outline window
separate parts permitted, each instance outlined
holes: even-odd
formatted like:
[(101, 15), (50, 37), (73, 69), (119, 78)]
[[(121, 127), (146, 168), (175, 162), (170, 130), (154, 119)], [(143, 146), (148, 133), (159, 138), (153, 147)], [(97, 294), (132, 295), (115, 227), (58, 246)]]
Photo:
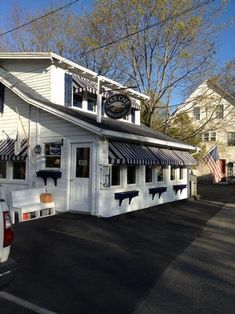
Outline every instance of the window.
[(7, 169), (6, 165), (6, 161), (0, 161), (0, 179), (6, 179), (6, 169)]
[(134, 123), (135, 123), (135, 110), (133, 109), (131, 109), (131, 122)]
[(194, 107), (193, 110), (193, 118), (196, 120), (200, 120), (200, 107)]
[(180, 167), (179, 170), (179, 180), (183, 180), (184, 178), (184, 168)]
[(21, 180), (25, 180), (26, 170), (26, 165), (25, 161), (13, 161), (13, 179)]
[(215, 118), (218, 119), (223, 119), (224, 117), (224, 110), (223, 105), (217, 105), (215, 114)]
[(145, 166), (145, 182), (147, 183), (152, 182), (152, 166)]
[(45, 167), (48, 168), (60, 168), (61, 164), (61, 144), (57, 143), (46, 143), (45, 146)]
[(235, 132), (228, 132), (227, 134), (228, 142), (228, 146), (235, 146)]
[(88, 98), (87, 105), (87, 109), (90, 111), (96, 112), (96, 99), (92, 98)]
[(9, 181), (12, 180), (25, 180), (26, 178), (26, 161), (0, 161), (0, 179), (8, 179)]
[(103, 117), (105, 113), (104, 106), (105, 108), (105, 103), (106, 99), (103, 97), (102, 98), (101, 112), (101, 114)]
[(113, 165), (112, 168), (111, 181), (111, 185), (114, 186), (120, 185), (120, 166), (118, 165)]
[(75, 107), (82, 108), (82, 102), (83, 98), (81, 94), (74, 93), (73, 96), (73, 106)]
[(170, 174), (170, 180), (175, 180), (176, 178), (176, 168), (172, 166), (171, 165)]
[(158, 166), (160, 167), (157, 167), (157, 178), (158, 182), (160, 182), (164, 180), (164, 168), (162, 166)]
[(88, 147), (80, 147), (82, 148), (77, 148), (76, 153), (76, 177), (87, 178), (89, 178), (89, 174), (90, 156), (90, 148)]
[(216, 132), (207, 132), (203, 134), (203, 138), (204, 142), (215, 142), (216, 140)]
[(136, 182), (136, 166), (130, 165), (128, 165), (127, 168), (127, 184), (135, 184)]

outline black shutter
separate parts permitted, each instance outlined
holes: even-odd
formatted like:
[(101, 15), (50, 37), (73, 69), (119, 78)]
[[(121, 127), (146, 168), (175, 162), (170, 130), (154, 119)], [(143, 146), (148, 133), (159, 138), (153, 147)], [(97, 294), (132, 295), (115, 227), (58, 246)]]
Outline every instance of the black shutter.
[(67, 107), (71, 107), (72, 105), (72, 75), (71, 75), (67, 73), (65, 73), (65, 91), (64, 89), (65, 96), (64, 100), (65, 102), (65, 106)]
[(0, 113), (3, 113), (4, 109), (4, 95), (5, 87), (1, 82), (0, 85)]

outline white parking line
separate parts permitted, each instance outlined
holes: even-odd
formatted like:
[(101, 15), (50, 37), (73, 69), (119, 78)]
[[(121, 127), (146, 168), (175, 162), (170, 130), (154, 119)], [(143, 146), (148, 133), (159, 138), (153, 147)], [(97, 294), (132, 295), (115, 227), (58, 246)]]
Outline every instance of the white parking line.
[(1, 291), (0, 293), (0, 297), (28, 309), (36, 313), (43, 314), (55, 314), (57, 313), (48, 310), (44, 308), (38, 306), (20, 298), (10, 294), (4, 291)]

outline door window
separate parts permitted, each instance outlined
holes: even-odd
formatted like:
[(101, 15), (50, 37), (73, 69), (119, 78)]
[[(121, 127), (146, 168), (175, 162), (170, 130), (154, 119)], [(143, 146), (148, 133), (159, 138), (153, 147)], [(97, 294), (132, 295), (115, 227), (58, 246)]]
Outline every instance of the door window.
[(89, 178), (89, 172), (90, 154), (90, 148), (88, 147), (84, 147), (82, 148), (77, 148), (76, 151), (76, 177)]

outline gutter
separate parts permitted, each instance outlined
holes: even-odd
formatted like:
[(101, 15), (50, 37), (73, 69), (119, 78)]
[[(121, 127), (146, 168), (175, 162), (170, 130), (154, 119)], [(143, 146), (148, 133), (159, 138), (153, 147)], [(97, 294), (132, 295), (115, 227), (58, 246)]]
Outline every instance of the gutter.
[(117, 138), (121, 139), (130, 140), (138, 142), (146, 143), (155, 144), (168, 147), (174, 148), (178, 148), (188, 150), (192, 150), (194, 151), (198, 149), (197, 147), (191, 145), (172, 142), (158, 139), (148, 137), (140, 136), (141, 135), (128, 134), (119, 132), (104, 130), (102, 130), (100, 135), (105, 136), (103, 137)]

